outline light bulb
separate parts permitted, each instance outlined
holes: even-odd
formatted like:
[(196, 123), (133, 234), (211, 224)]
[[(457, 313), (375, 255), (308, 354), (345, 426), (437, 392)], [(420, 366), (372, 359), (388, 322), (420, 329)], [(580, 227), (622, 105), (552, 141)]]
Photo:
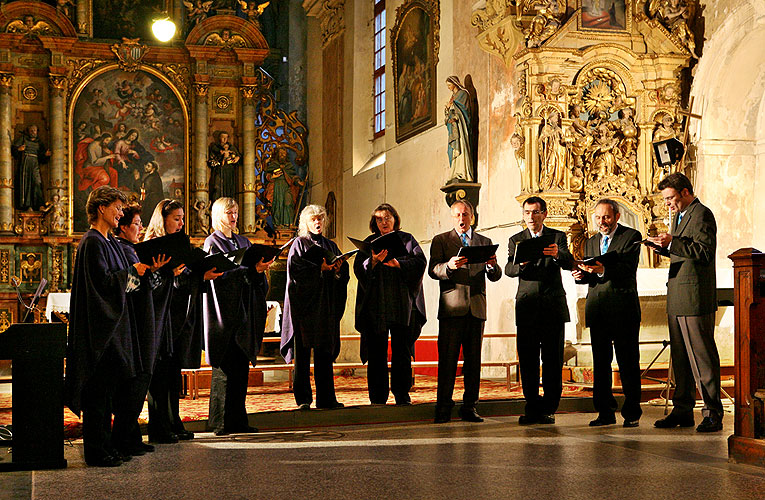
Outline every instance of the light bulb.
[(166, 18), (155, 20), (152, 25), (152, 31), (155, 37), (161, 42), (166, 42), (173, 38), (176, 30), (176, 26), (173, 21), (166, 17)]

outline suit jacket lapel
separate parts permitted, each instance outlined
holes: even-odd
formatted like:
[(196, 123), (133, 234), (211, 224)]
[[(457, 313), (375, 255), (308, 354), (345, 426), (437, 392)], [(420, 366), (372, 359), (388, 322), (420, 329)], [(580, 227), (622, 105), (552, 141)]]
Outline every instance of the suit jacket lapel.
[(676, 225), (677, 217), (679, 217), (679, 212), (674, 219), (676, 228), (671, 235), (680, 235), (683, 231), (687, 225), (693, 214), (698, 204), (698, 198), (696, 198), (689, 206), (686, 210), (686, 212), (679, 226)]

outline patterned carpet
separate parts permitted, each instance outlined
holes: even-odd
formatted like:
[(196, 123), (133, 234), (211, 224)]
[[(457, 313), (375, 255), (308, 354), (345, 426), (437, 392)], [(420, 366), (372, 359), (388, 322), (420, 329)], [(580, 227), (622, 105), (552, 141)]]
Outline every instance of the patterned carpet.
[[(287, 382), (282, 382), (250, 387), (246, 401), (248, 413), (295, 410), (296, 406)], [(337, 399), (347, 406), (369, 405), (366, 377), (345, 376), (335, 376)], [(180, 413), (183, 421), (207, 420), (209, 401), (209, 390), (199, 390), (199, 399), (181, 399), (180, 404)], [(482, 379), (480, 391), (481, 400), (522, 399), (521, 387), (509, 390), (503, 382)], [(435, 401), (437, 380), (434, 376), (418, 375), (410, 394), (413, 404), (430, 403)], [(81, 437), (81, 420), (66, 408), (64, 415), (66, 436), (72, 438)], [(11, 394), (0, 394), (0, 425), (11, 425)], [(563, 397), (584, 397), (589, 394), (564, 385)], [(463, 379), (458, 377), (455, 384), (455, 399), (460, 398), (463, 391)], [(141, 423), (146, 423), (148, 411), (146, 404), (140, 418)], [(388, 403), (393, 404), (392, 394)]]

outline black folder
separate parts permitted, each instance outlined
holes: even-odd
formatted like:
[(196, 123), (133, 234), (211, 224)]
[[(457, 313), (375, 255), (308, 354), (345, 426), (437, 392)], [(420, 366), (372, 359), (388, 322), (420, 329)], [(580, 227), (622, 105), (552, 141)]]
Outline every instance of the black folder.
[(578, 263), (588, 266), (593, 266), (599, 263), (604, 266), (608, 266), (614, 263), (618, 260), (618, 252), (612, 251), (601, 255), (585, 259)]
[(253, 244), (246, 249), (239, 263), (243, 266), (249, 267), (253, 267), (261, 261), (268, 262), (277, 257), (286, 249), (289, 248), (295, 238), (293, 238), (283, 245), (278, 247), (274, 246), (258, 244)]
[(670, 255), (668, 248), (661, 247), (651, 242), (647, 239), (644, 239), (638, 242), (634, 242), (634, 244), (642, 244), (653, 250), (656, 253), (660, 255), (665, 257), (669, 257)]
[(187, 264), (194, 260), (191, 246), (189, 236), (182, 232), (175, 233), (141, 242), (133, 245), (141, 263), (152, 265), (152, 259), (163, 254), (167, 257), (171, 257), (171, 261), (165, 267), (173, 269), (184, 263)]
[(457, 254), (458, 257), (468, 257), (468, 264), (485, 263), (487, 262), (489, 258), (496, 255), (496, 252), (499, 246), (497, 243), (493, 245), (473, 246), (464, 246), (460, 248)]
[(318, 245), (313, 245), (306, 250), (302, 257), (307, 260), (319, 266), (321, 265), (322, 261), (326, 260), (329, 265), (334, 264), (337, 260), (355, 255), (360, 250), (356, 249), (340, 255), (336, 255), (330, 251)]
[(364, 241), (349, 237), (348, 239), (363, 253), (370, 256), (374, 253), (378, 253), (386, 249), (388, 252), (384, 262), (397, 258), (405, 256), (409, 253), (403, 241), (400, 236), (398, 231), (394, 231), (383, 235), (382, 235), (370, 241)]
[(526, 262), (535, 261), (544, 257), (543, 253), (543, 249), (555, 243), (555, 237), (552, 235), (545, 235), (535, 238), (530, 238), (517, 243), (513, 263), (515, 265)]
[[(234, 255), (224, 253), (206, 254), (203, 250), (196, 248), (195, 251), (198, 250), (204, 254), (204, 258), (201, 259), (188, 266), (190, 269), (196, 272), (204, 273), (214, 268), (219, 273), (226, 272), (238, 268), (239, 265), (236, 261), (236, 252), (232, 252)], [(244, 251), (238, 251), (239, 255), (243, 255)]]

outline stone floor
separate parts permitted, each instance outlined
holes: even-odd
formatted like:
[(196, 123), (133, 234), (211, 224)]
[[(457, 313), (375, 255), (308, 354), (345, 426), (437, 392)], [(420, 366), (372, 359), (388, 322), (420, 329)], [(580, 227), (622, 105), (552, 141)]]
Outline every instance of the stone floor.
[(646, 406), (640, 428), (626, 429), (619, 425), (597, 428), (587, 427), (593, 413), (558, 414), (556, 425), (519, 427), (515, 416), (489, 417), (481, 425), (455, 421), (440, 426), (424, 421), (367, 425), (338, 425), (219, 438), (202, 432), (193, 441), (172, 445), (159, 445), (157, 451), (113, 469), (89, 468), (82, 462), (82, 442), (75, 442), (65, 450), (69, 465), (65, 470), (0, 473), (0, 498), (69, 499), (229, 499), (233, 498), (410, 499), (506, 498), (531, 499), (765, 499), (765, 469), (727, 463), (727, 438), (732, 431), (732, 416), (726, 415), (723, 433), (699, 434), (693, 429), (657, 430), (651, 424), (662, 415), (662, 408)]

